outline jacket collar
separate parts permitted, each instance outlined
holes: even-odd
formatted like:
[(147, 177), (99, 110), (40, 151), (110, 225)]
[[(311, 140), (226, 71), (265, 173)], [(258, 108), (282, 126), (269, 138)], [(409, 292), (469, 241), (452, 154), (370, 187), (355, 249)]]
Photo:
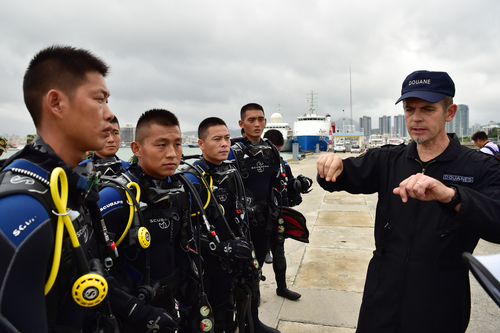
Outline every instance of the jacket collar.
[[(439, 155), (432, 160), (439, 161), (449, 161), (454, 159), (459, 153), (461, 145), (456, 134), (454, 133), (447, 133), (450, 140), (449, 144), (445, 150)], [(417, 159), (420, 160), (417, 149), (417, 145), (415, 141), (412, 141), (408, 146), (406, 152), (406, 157), (413, 160)]]

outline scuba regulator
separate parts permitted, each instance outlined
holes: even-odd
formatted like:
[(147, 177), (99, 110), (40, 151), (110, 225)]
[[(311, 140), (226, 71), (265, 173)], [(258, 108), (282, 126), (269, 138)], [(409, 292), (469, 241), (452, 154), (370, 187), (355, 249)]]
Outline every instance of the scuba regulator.
[[(72, 296), (75, 302), (83, 307), (92, 307), (97, 305), (105, 299), (108, 291), (108, 287), (106, 279), (102, 276), (103, 272), (101, 264), (97, 259), (91, 261), (91, 268), (89, 266), (82, 248), (80, 244), (74, 227), (72, 221), (79, 217), (80, 213), (67, 209), (68, 193), (68, 182), (66, 173), (61, 167), (57, 167), (53, 171), (50, 178), (50, 190), (52, 198), (57, 209), (57, 213), (53, 211), (54, 214), (58, 216), (57, 222), (53, 263), (48, 280), (45, 286), (45, 296), (50, 292), (56, 279), (60, 264), (62, 249), (64, 227), (67, 230), (73, 247), (73, 251), (78, 272), (82, 275), (74, 282), (72, 289)], [(60, 181), (61, 192), (59, 192), (59, 183)]]
[[(129, 182), (126, 187), (126, 191), (125, 192), (130, 209), (129, 219), (126, 227), (123, 233), (116, 243), (118, 247), (126, 238), (126, 244), (129, 246), (135, 245), (137, 244), (139, 248), (146, 249), (150, 246), (151, 241), (151, 237), (149, 232), (140, 222), (141, 220), (138, 209), (141, 194), (141, 190), (138, 184), (134, 182)], [(133, 186), (136, 190), (136, 194), (135, 198), (131, 196), (129, 189)]]

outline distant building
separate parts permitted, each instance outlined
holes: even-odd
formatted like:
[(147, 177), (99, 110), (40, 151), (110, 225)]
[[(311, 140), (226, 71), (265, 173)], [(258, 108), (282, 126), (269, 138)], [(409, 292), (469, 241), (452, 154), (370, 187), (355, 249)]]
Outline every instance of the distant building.
[(121, 142), (127, 145), (130, 145), (134, 140), (135, 142), (135, 126), (131, 125), (132, 124), (128, 124), (124, 127), (122, 127), (121, 126), (120, 131)]
[(181, 136), (183, 145), (184, 144), (197, 144), (198, 140), (197, 136), (193, 135), (186, 135), (182, 134)]
[(372, 136), (371, 117), (365, 116), (362, 117), (361, 116), (359, 121), (360, 131), (364, 133), (363, 135), (366, 137)]
[(404, 115), (396, 115), (398, 116), (394, 116), (394, 130), (393, 134), (400, 137), (407, 137), (407, 129)]
[(380, 133), (381, 135), (386, 134), (391, 134), (391, 116), (386, 116), (384, 115), (383, 117), (379, 117), (379, 127)]
[(481, 130), (489, 134), (489, 132), (495, 128), (500, 128), (500, 126), (496, 123), (492, 121), (490, 121), (488, 125), (482, 126)]
[(481, 125), (477, 123), (476, 122), (473, 126), (472, 124), (472, 129), (471, 133), (473, 134), (479, 131), (481, 131)]
[(456, 112), (455, 116), (452, 121), (448, 122), (446, 125), (446, 133), (456, 133), (457, 137), (467, 136), (470, 134), (469, 127), (469, 106), (462, 104), (458, 104), (457, 112)]
[(355, 125), (350, 125), (351, 124), (347, 125), (344, 125), (344, 132), (347, 133), (351, 133), (357, 131), (354, 129), (356, 129)]

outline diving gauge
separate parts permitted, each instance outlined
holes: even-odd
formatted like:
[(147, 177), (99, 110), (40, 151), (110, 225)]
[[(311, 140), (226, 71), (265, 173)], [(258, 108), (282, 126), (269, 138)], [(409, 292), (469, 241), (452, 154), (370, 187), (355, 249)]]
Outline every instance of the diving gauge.
[(212, 330), (213, 324), (211, 320), (207, 318), (206, 318), (202, 320), (200, 324), (200, 327), (203, 332), (210, 332)]
[(210, 311), (210, 310), (209, 306), (203, 305), (205, 306), (201, 306), (200, 310), (200, 314), (205, 317), (209, 315)]

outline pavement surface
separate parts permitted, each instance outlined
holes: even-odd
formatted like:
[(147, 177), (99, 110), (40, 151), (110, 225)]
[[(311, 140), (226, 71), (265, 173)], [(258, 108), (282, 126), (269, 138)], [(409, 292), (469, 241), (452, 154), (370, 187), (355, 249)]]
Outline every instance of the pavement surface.
[[(290, 162), (294, 176), (302, 174), (314, 180), (313, 191), (304, 195), (302, 204), (294, 208), (306, 216), (311, 241), (307, 244), (289, 239), (285, 242), (285, 248), (287, 263), (287, 284), (290, 289), (299, 293), (303, 296), (295, 302), (276, 296), (276, 284), (271, 264), (264, 264), (263, 273), (267, 278), (261, 285), (261, 303), (259, 316), (264, 323), (285, 333), (350, 333), (355, 332), (367, 267), (374, 248), (373, 227), (378, 194), (368, 195), (352, 195), (346, 192), (329, 193), (324, 191), (316, 182), (316, 164), (319, 154), (313, 154), (298, 162)], [(468, 333), (496, 332), (500, 330), (500, 310), (482, 288), (471, 274), (472, 310)], [(481, 240), (474, 254), (493, 254), (500, 253), (500, 245), (494, 244)], [(346, 152), (343, 157), (355, 156)]]

